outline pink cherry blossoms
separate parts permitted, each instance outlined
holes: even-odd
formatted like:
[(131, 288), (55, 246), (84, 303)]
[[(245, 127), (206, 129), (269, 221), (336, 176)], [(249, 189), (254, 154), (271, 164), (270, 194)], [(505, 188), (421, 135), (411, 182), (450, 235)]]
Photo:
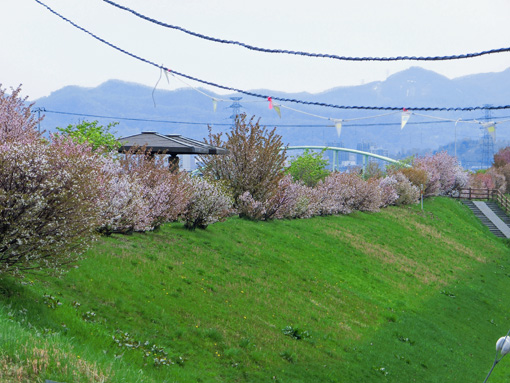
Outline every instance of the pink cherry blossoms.
[[(193, 177), (176, 169), (170, 171), (162, 156), (154, 156), (144, 147), (121, 155), (96, 151), (88, 143), (80, 144), (64, 134), (56, 134), (44, 139), (36, 130), (37, 121), (17, 89), (9, 95), (0, 88), (0, 273), (15, 273), (29, 269), (61, 270), (80, 256), (98, 233), (105, 234), (152, 230), (167, 222), (180, 221), (190, 230), (203, 229), (234, 214), (254, 220), (309, 218), (322, 215), (349, 214), (355, 211), (377, 212), (382, 207), (417, 203), (420, 195), (419, 183), (424, 185), (426, 195), (447, 195), (457, 188), (466, 186), (469, 178), (454, 158), (443, 153), (416, 159), (412, 169), (393, 169), (384, 178), (380, 174), (365, 180), (360, 174), (332, 172), (308, 185), (286, 173), (284, 167), (285, 155), (279, 135), (262, 127), (253, 118), (248, 121), (244, 115), (237, 119), (237, 127), (227, 134), (226, 147), (231, 151), (228, 156), (202, 157), (204, 177)], [(504, 171), (509, 169), (504, 152), (500, 157), (501, 173), (495, 172), (477, 176), (474, 180), (485, 187), (508, 187)], [(221, 135), (211, 135), (208, 142), (216, 146), (223, 143)]]

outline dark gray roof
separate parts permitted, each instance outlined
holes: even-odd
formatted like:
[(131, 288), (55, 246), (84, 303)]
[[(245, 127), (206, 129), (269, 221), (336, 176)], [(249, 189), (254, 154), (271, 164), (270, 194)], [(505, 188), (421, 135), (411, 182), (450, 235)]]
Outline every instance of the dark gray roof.
[(189, 138), (187, 138), (177, 134), (163, 135), (156, 132), (142, 132), (142, 133), (121, 138), (119, 140), (122, 144), (119, 152), (127, 151), (134, 146), (145, 146), (153, 152), (159, 153), (172, 154), (225, 154), (229, 153), (226, 149), (209, 145), (203, 142)]

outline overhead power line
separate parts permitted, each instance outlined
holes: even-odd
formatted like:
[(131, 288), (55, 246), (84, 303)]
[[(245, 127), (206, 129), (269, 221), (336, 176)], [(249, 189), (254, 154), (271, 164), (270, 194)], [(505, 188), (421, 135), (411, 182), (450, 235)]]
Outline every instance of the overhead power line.
[[(124, 121), (149, 122), (154, 123), (174, 124), (191, 125), (198, 125), (205, 126), (209, 125), (214, 126), (231, 126), (231, 123), (198, 122), (168, 120), (148, 119), (142, 118), (102, 115), (82, 113), (69, 112), (50, 110), (43, 108), (37, 108), (45, 113), (65, 115), (84, 117), (100, 118), (113, 120)], [(349, 127), (362, 127), (385, 126), (401, 126), (400, 122), (395, 123), (390, 122), (388, 123), (346, 123), (342, 126)], [(291, 127), (300, 128), (304, 127), (311, 128), (333, 127), (334, 125), (327, 123), (321, 124), (269, 124), (279, 127)], [(423, 125), (438, 124), (451, 123), (450, 119), (442, 121), (428, 121), (408, 122), (407, 125)], [(508, 118), (509, 116), (505, 116), (495, 118)], [(475, 120), (465, 120), (468, 121), (477, 121)]]
[(191, 31), (179, 26), (168, 24), (150, 17), (144, 15), (128, 7), (116, 3), (110, 0), (102, 0), (113, 6), (128, 12), (142, 19), (163, 27), (180, 31), (189, 35), (217, 43), (240, 46), (249, 50), (267, 53), (295, 55), (317, 58), (323, 58), (344, 61), (381, 61), (385, 62), (390, 61), (443, 61), (465, 59), (477, 57), (492, 54), (510, 52), (510, 47), (489, 50), (478, 52), (455, 55), (439, 56), (406, 56), (384, 57), (359, 57), (341, 56), (333, 54), (324, 54), (290, 50), (284, 49), (271, 49), (254, 46), (249, 44), (233, 40), (227, 40), (214, 37)]
[(157, 68), (194, 81), (221, 89), (239, 93), (253, 97), (266, 99), (270, 101), (290, 102), (305, 105), (348, 110), (380, 110), (397, 111), (406, 108), (415, 111), (467, 111), (484, 110), (488, 109), (495, 110), (510, 109), (510, 105), (495, 106), (451, 107), (419, 107), (407, 106), (403, 107), (365, 106), (352, 106), (338, 105), (326, 103), (300, 100), (266, 95), (227, 86), (204, 80), (173, 70), (142, 57), (134, 54), (115, 45), (101, 38), (84, 28), (66, 18), (39, 0), (33, 0), (63, 20), (69, 23), (73, 26), (114, 49), (140, 61), (144, 62)]
[(48, 110), (44, 109), (44, 112), (49, 113), (67, 115), (85, 117), (102, 118), (107, 119), (128, 121), (145, 122), (163, 123), (174, 124), (200, 125), (208, 124), (222, 126), (231, 126), (231, 124), (223, 123), (213, 123), (191, 122), (164, 120), (149, 119), (139, 118), (133, 118), (116, 116), (112, 116), (89, 114), (79, 113), (67, 112)]

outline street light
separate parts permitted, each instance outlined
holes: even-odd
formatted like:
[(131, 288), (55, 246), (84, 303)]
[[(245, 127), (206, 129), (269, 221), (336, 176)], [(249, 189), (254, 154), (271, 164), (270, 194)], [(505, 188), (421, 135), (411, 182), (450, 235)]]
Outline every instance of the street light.
[(499, 338), (496, 344), (496, 354), (495, 359), (493, 365), (484, 381), (484, 383), (486, 383), (494, 368), (498, 362), (502, 360), (502, 359), (506, 354), (510, 353), (510, 331), (509, 331), (506, 336)]

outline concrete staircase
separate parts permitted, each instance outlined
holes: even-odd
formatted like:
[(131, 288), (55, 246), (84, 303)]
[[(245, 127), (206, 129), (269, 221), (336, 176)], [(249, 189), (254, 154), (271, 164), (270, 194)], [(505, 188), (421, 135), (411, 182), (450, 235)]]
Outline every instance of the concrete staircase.
[[(463, 200), (462, 203), (471, 209), (475, 215), (480, 219), (483, 224), (487, 226), (492, 233), (501, 238), (510, 238), (510, 217), (506, 215), (496, 202), (490, 201), (483, 201), (485, 202), (467, 200)], [(486, 209), (487, 207), (490, 211), (488, 215)], [(490, 212), (494, 213), (495, 218)]]

